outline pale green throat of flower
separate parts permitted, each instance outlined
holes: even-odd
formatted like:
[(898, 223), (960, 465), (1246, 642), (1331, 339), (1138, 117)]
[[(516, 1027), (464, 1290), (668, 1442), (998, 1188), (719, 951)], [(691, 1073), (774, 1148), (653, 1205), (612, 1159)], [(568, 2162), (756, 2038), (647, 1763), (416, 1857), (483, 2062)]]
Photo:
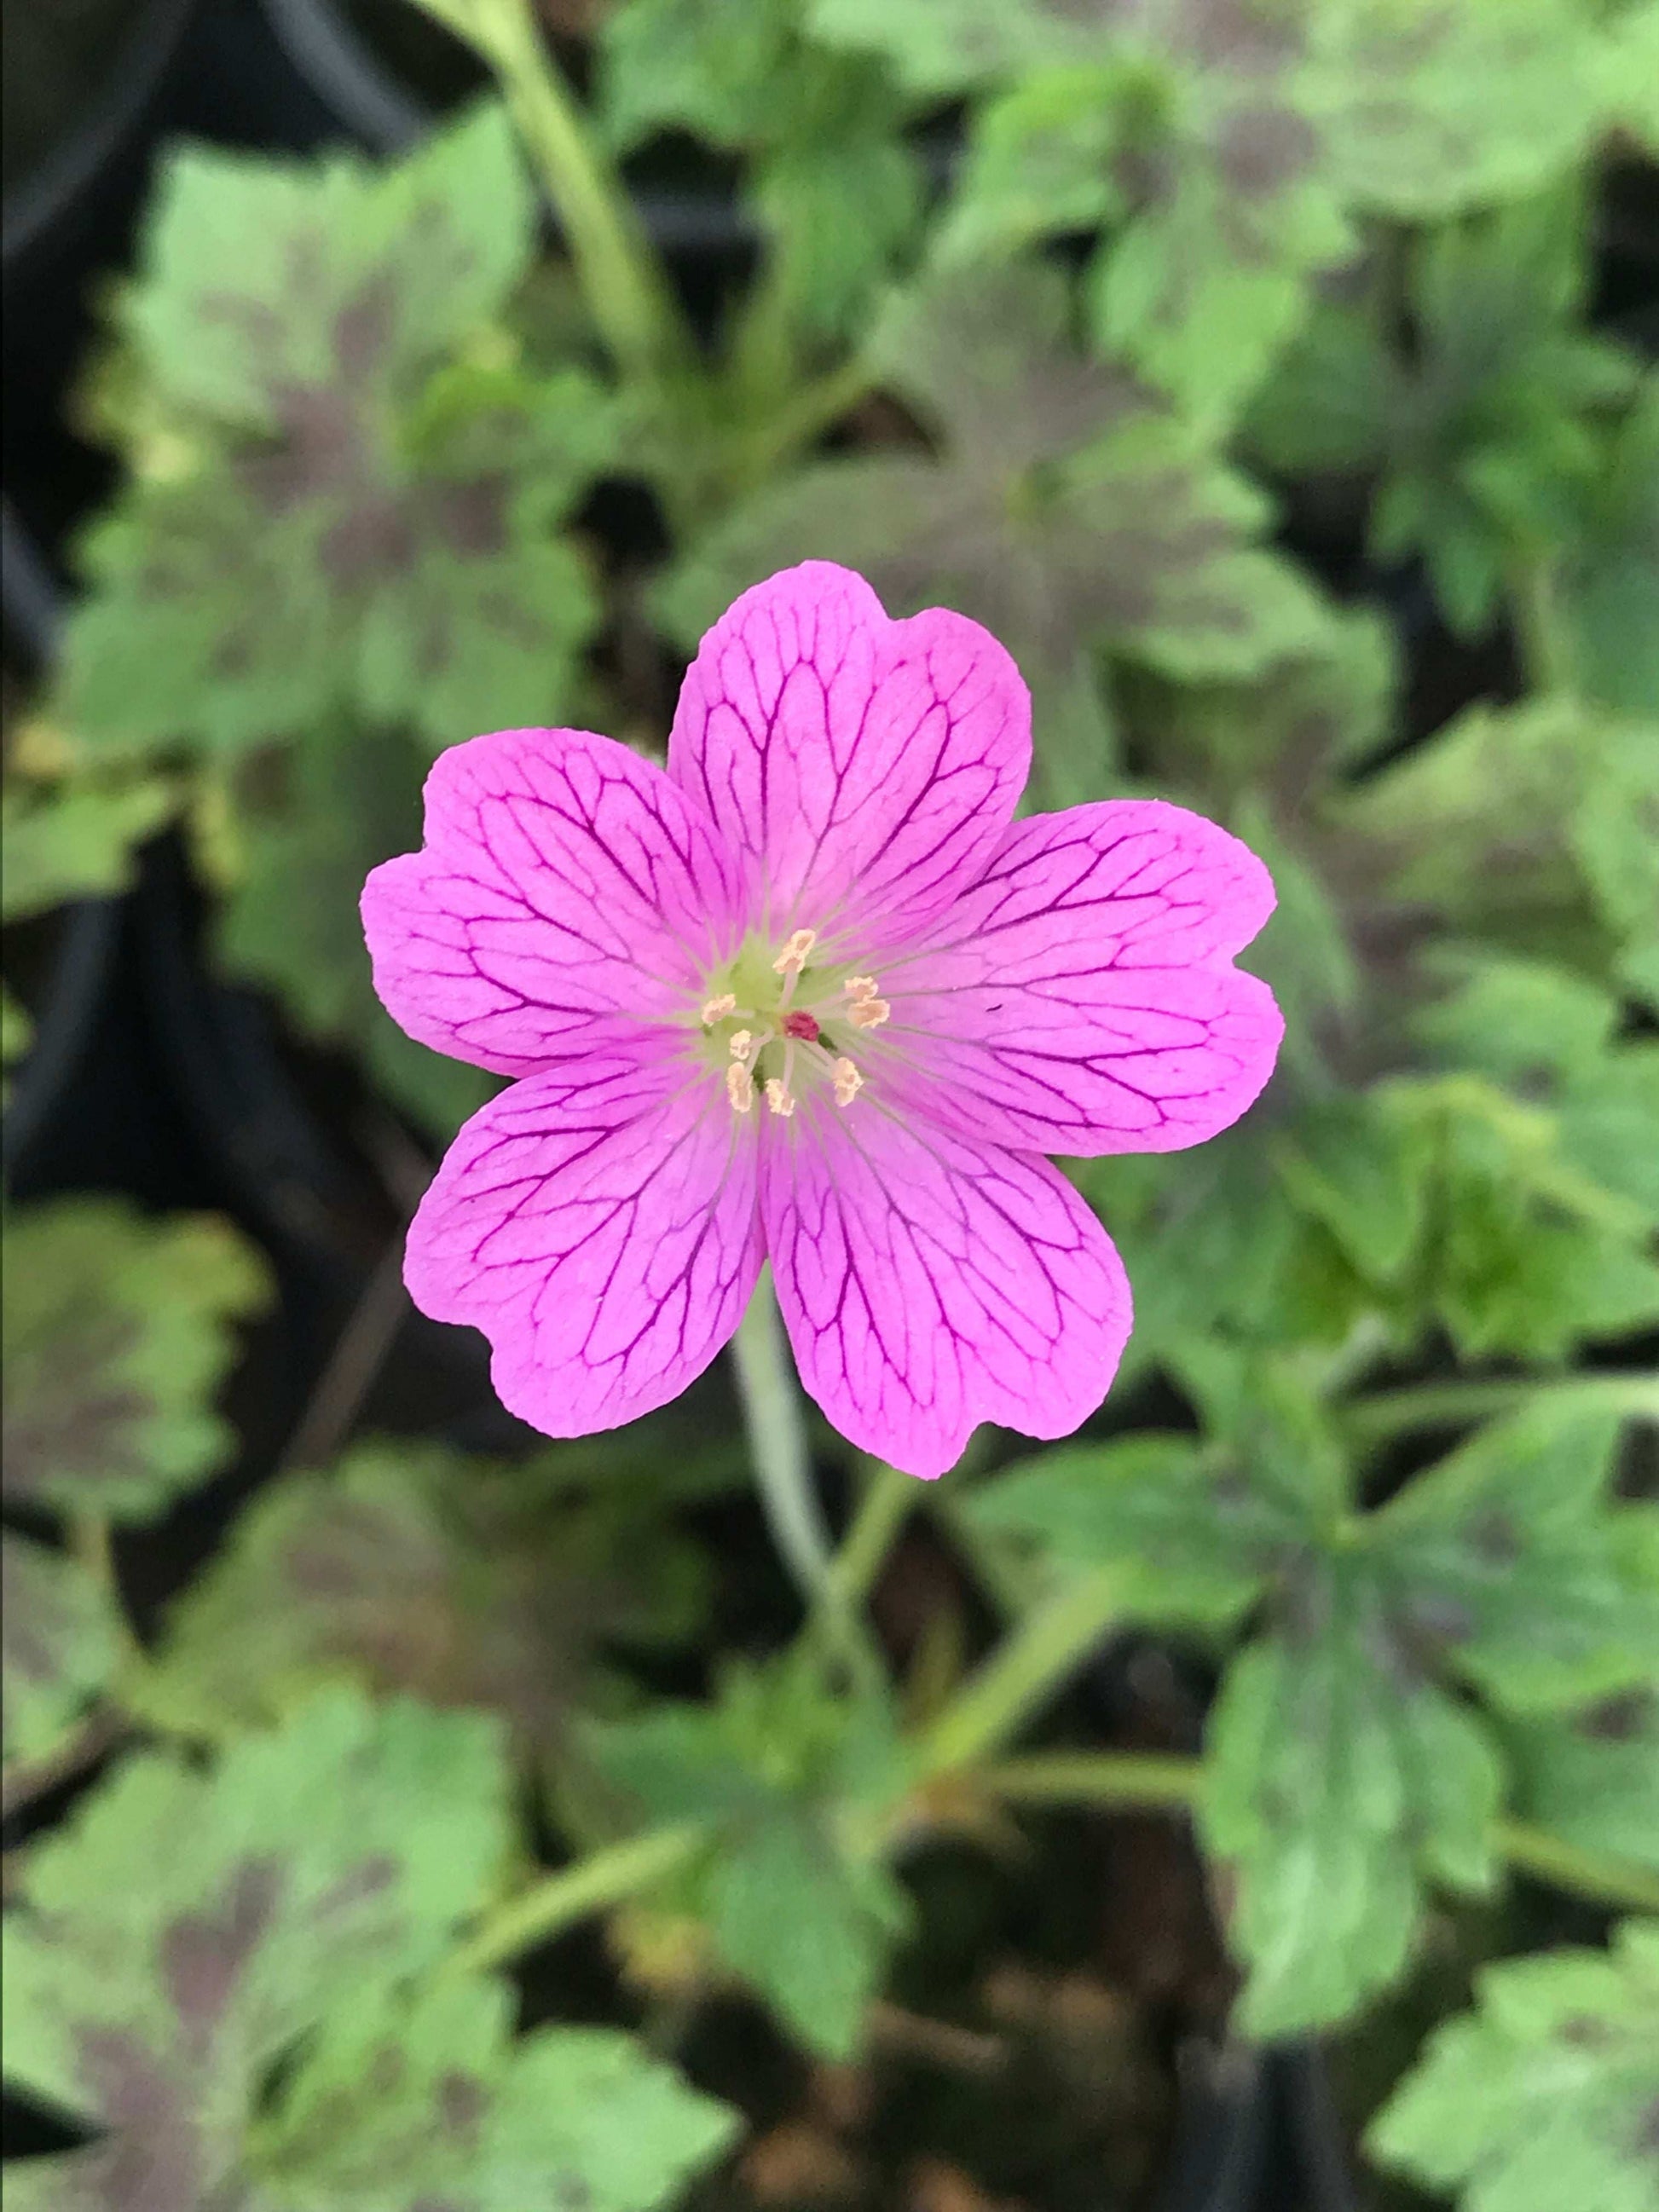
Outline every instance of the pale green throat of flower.
[(811, 967), (816, 932), (799, 928), (775, 956), (751, 942), (741, 950), (701, 1010), (702, 1027), (724, 1055), (726, 1091), (734, 1113), (749, 1113), (761, 1095), (772, 1115), (790, 1116), (806, 1086), (820, 1079), (830, 1083), (837, 1106), (848, 1108), (863, 1086), (864, 1077), (842, 1045), (886, 1021), (891, 1010), (873, 976)]

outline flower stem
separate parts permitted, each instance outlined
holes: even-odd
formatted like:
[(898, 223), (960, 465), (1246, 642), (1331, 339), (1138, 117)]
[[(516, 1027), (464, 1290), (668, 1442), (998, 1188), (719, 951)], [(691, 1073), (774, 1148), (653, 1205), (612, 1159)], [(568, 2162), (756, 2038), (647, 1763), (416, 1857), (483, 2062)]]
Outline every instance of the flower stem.
[(1116, 1616), (1119, 1601), (1116, 1579), (1102, 1573), (1081, 1577), (1031, 1612), (1007, 1633), (986, 1662), (926, 1732), (918, 1748), (921, 1779), (968, 1766), (1000, 1747), (1099, 1642)]
[(821, 1595), (823, 1604), (850, 1614), (862, 1603), (878, 1576), (898, 1530), (917, 1503), (917, 1481), (880, 1462), (873, 1464), (855, 1511), (827, 1572)]
[(878, 382), (866, 359), (858, 354), (797, 389), (786, 402), (761, 421), (744, 450), (745, 488), (761, 482), (804, 446), (816, 441), (868, 395)]
[(732, 1350), (761, 1502), (776, 1547), (803, 1595), (811, 1602), (824, 1590), (830, 1570), (830, 1542), (813, 1484), (800, 1400), (769, 1274), (763, 1272), (733, 1341)]
[(544, 46), (529, 0), (424, 0), (432, 11), (474, 46), (495, 74), (527, 150), (538, 167), (568, 245), (593, 321), (619, 367), (629, 374), (650, 380), (672, 360), (689, 354), (682, 317), (614, 170), (592, 139), (562, 74)]
[(1128, 1752), (1057, 1752), (996, 1763), (976, 1771), (975, 1782), (994, 1795), (1014, 1804), (1091, 1804), (1126, 1808), (1188, 1808), (1196, 1796), (1202, 1771), (1200, 1759), (1171, 1754)]
[(1468, 1423), (1511, 1411), (1537, 1396), (1574, 1399), (1638, 1418), (1659, 1419), (1659, 1372), (1624, 1372), (1539, 1377), (1524, 1376), (1407, 1387), (1355, 1398), (1341, 1408), (1341, 1419), (1355, 1440), (1370, 1445), (1416, 1428)]
[(691, 1822), (658, 1828), (588, 1854), (569, 1866), (546, 1875), (488, 1915), (477, 1930), (449, 1957), (448, 1972), (479, 1972), (498, 1966), (582, 1920), (683, 1869), (708, 1843), (708, 1832), (702, 1824)]
[(1659, 1911), (1659, 1875), (1626, 1861), (1583, 1849), (1532, 1825), (1504, 1818), (1496, 1825), (1494, 1841), (1509, 1864), (1549, 1884), (1612, 1905), (1645, 1911)]

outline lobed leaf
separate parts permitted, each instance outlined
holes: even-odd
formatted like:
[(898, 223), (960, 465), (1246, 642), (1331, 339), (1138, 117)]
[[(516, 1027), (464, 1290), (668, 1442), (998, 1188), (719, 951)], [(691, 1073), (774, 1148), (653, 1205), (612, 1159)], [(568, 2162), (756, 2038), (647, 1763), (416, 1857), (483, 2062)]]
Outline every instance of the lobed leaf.
[(144, 1713), (170, 1728), (222, 1735), (277, 1716), (324, 1677), (347, 1674), (379, 1693), (404, 1690), (435, 1705), (486, 1705), (504, 1716), (520, 1755), (541, 1762), (562, 1752), (574, 1712), (591, 1710), (607, 1688), (601, 1654), (613, 1639), (653, 1645), (672, 1640), (696, 1608), (698, 1563), (634, 1504), (542, 1496), (533, 1465), (506, 1474), (438, 1446), (368, 1444), (350, 1452), (335, 1473), (293, 1474), (265, 1492), (237, 1523), (229, 1547), (173, 1606), (161, 1648), (139, 1686)]
[(1300, 1533), (1276, 1500), (1254, 1491), (1235, 1467), (1189, 1437), (1144, 1433), (1104, 1443), (1054, 1449), (1006, 1472), (970, 1495), (966, 1510), (977, 1528), (1036, 1548), (1055, 1574), (1109, 1568), (1120, 1590), (1123, 1617), (1176, 1625), (1228, 1622), (1253, 1603), (1285, 1543)]
[(8, 1528), (0, 1541), (0, 1650), (3, 1654), (3, 1712), (0, 1730), (5, 1759), (33, 1759), (47, 1752), (114, 1674), (119, 1650), (118, 1632), (104, 1592), (91, 1575), (75, 1559)]
[(737, 510), (690, 550), (660, 589), (657, 605), (670, 629), (688, 641), (756, 578), (810, 555), (838, 558), (866, 572), (896, 613), (945, 603), (984, 623), (1010, 647), (1032, 689), (1042, 791), (1049, 800), (1098, 795), (1109, 742), (1091, 655), (1097, 646), (1188, 679), (1248, 676), (1322, 640), (1326, 614), (1300, 577), (1259, 543), (1267, 518), (1261, 498), (1194, 445), (1189, 434), (1125, 374), (1088, 362), (1066, 338), (1066, 289), (1055, 271), (1018, 265), (989, 274), (957, 272), (896, 303), (873, 338), (877, 365), (939, 434), (938, 459), (906, 452), (811, 467)]
[(1437, 2030), (1424, 2056), (1370, 2124), (1366, 2147), (1378, 2160), (1432, 2188), (1460, 2190), (1464, 2212), (1524, 2212), (1546, 2205), (1595, 2205), (1600, 2212), (1650, 2212), (1659, 2199), (1659, 2155), (1656, 2154), (1652, 2124), (1659, 2089), (1659, 1925), (1628, 1921), (1617, 1931), (1609, 1953), (1571, 1948), (1486, 1967), (1478, 1978), (1476, 2007)]
[(226, 1223), (208, 1215), (147, 1220), (120, 1200), (75, 1199), (29, 1208), (9, 1220), (3, 1297), (4, 1358), (7, 1373), (3, 1461), (7, 1498), (134, 1521), (153, 1517), (179, 1492), (212, 1472), (231, 1449), (232, 1431), (213, 1407), (215, 1392), (234, 1353), (232, 1323), (260, 1310), (269, 1291), (263, 1261)]
[(234, 2194), (270, 2069), (325, 2021), (344, 2027), (392, 1981), (430, 1966), (491, 1881), (506, 1847), (505, 1775), (495, 1728), (476, 1715), (436, 1715), (404, 1702), (372, 1711), (359, 1697), (337, 1692), (313, 1702), (277, 1734), (243, 1739), (205, 1776), (171, 1756), (149, 1753), (130, 1761), (31, 1856), (22, 1905), (6, 1918), (5, 2066), (17, 2086), (105, 2133), (93, 2145), (29, 2170), (38, 2199), (131, 2212), (137, 2203), (199, 2212)]
[(1615, 1413), (1542, 1395), (1512, 1416), (1492, 1424), (1402, 1492), (1371, 1523), (1380, 1546), (1405, 1584), (1404, 1614), (1450, 1667), (1471, 1679), (1496, 1705), (1522, 1713), (1564, 1709), (1659, 1675), (1659, 1583), (1654, 1544), (1639, 1526), (1656, 1521), (1654, 1507), (1611, 1505), (1606, 1498), (1620, 1423)]
[(532, 375), (495, 323), (532, 263), (535, 209), (504, 114), (486, 107), (385, 173), (345, 155), (307, 168), (204, 150), (179, 155), (165, 176), (134, 285), (118, 318), (129, 358), (106, 382), (106, 422), (136, 462), (136, 481), (85, 543), (94, 592), (72, 617), (65, 642), (64, 713), (89, 745), (117, 753), (187, 744), (229, 753), (307, 728), (343, 708), (411, 725), (438, 744), (480, 726), (552, 720), (596, 611), (585, 568), (557, 527), (613, 440), (609, 408), (583, 374)]
[(1248, 1969), (1238, 2014), (1246, 2033), (1267, 2039), (1344, 2019), (1398, 1976), (1409, 1955), (1426, 1878), (1474, 1893), (1489, 1887), (1496, 1870), (1490, 1836), (1503, 1784), (1498, 1757), (1477, 1719), (1419, 1674), (1389, 1626), (1385, 1587), (1368, 1561), (1338, 1559), (1308, 1576), (1291, 1617), (1273, 1638), (1253, 1644), (1231, 1665), (1210, 1723), (1200, 1818), (1206, 1848), (1226, 1866), (1237, 1890), (1227, 1913), (1229, 1940)]
[(248, 2212), (416, 2212), (435, 2203), (461, 2212), (652, 2212), (675, 2201), (679, 2189), (729, 2143), (737, 2122), (728, 2109), (691, 2090), (626, 2034), (609, 2029), (550, 2027), (513, 2039), (511, 1993), (503, 1984), (453, 1978), (436, 1982), (414, 2002), (384, 1996), (327, 2023), (250, 2143)]

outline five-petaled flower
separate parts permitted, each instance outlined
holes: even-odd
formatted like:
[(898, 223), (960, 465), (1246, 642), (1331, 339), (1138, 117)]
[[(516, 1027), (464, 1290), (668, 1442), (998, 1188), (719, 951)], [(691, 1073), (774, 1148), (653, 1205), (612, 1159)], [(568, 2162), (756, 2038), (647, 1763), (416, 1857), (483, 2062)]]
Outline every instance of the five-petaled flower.
[(379, 995), (412, 1037), (516, 1080), (461, 1129), (411, 1224), (405, 1279), (424, 1312), (484, 1330), (506, 1406), (550, 1435), (581, 1434), (629, 1420), (680, 1393), (732, 1336), (768, 1256), (803, 1384), (853, 1442), (921, 1477), (944, 1472), (981, 1419), (1048, 1438), (1070, 1432), (1104, 1396), (1130, 1329), (1130, 1294), (1119, 1257), (1090, 1208), (1042, 1155), (1172, 1150), (1212, 1136), (1247, 1109), (1270, 1075), (1283, 1024), (1267, 987), (1231, 963), (1273, 907), (1267, 869), (1231, 834), (1172, 804), (1122, 799), (1014, 820), (1030, 757), (1030, 697), (1007, 653), (976, 623), (941, 609), (893, 622), (856, 574), (811, 562), (745, 592), (706, 636), (680, 695), (665, 771), (606, 738), (570, 731), (497, 732), (444, 753), (427, 783), (427, 845), (373, 872), (362, 902)]

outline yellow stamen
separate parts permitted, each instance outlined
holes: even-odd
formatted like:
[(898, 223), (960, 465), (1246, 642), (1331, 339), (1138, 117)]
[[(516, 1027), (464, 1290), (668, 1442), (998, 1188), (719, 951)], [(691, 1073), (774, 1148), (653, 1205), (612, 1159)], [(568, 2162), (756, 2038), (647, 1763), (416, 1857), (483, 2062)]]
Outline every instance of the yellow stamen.
[(863, 1085), (863, 1079), (855, 1065), (848, 1059), (842, 1057), (834, 1060), (832, 1070), (835, 1095), (837, 1105), (843, 1108), (850, 1104)]
[(753, 1107), (755, 1095), (752, 1078), (747, 1066), (734, 1062), (726, 1070), (726, 1085), (730, 1103), (733, 1110), (740, 1114), (746, 1113)]
[(855, 1000), (868, 999), (875, 996), (878, 989), (877, 980), (873, 976), (861, 975), (848, 978), (845, 988), (849, 995)]
[(709, 1027), (732, 1014), (736, 1009), (736, 1001), (734, 994), (728, 993), (711, 998), (703, 1006), (701, 1018), (704, 1027)]
[(767, 1103), (773, 1115), (786, 1117), (792, 1116), (795, 1109), (796, 1101), (781, 1079), (768, 1079), (763, 1087)]
[(781, 975), (797, 974), (805, 967), (817, 940), (817, 933), (811, 929), (802, 928), (795, 931), (772, 964), (774, 972)]
[(860, 1000), (849, 1011), (848, 1020), (854, 1028), (872, 1029), (884, 1024), (890, 1017), (891, 1010), (889, 1001), (875, 997), (867, 997)]
[(730, 1054), (733, 1060), (744, 1060), (748, 1058), (754, 1042), (750, 1031), (741, 1030), (733, 1033), (729, 1041)]

